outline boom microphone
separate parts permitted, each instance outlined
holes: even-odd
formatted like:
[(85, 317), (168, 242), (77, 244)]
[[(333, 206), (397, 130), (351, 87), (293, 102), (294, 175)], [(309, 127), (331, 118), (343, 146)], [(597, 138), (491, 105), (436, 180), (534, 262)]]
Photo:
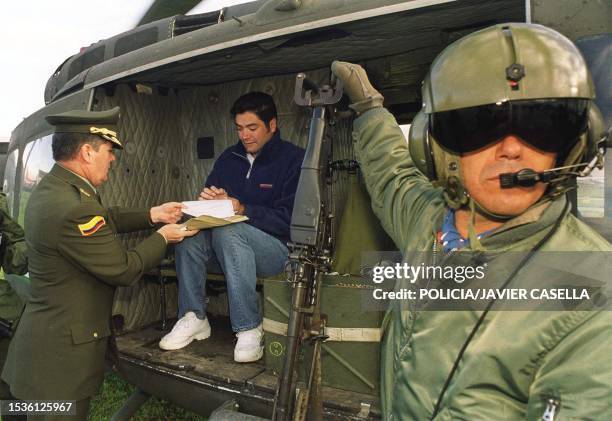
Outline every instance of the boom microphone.
[(541, 172), (537, 172), (534, 170), (529, 168), (525, 168), (517, 172), (503, 173), (499, 175), (500, 183), (500, 188), (510, 188), (518, 186), (526, 187), (530, 187), (539, 182), (548, 183), (557, 175), (556, 173), (561, 167), (559, 168), (555, 168)]
[[(539, 182), (547, 183), (557, 176), (571, 175), (583, 177), (587, 176), (592, 172), (594, 168), (603, 168), (603, 160), (607, 147), (612, 147), (609, 143), (612, 138), (612, 127), (610, 127), (596, 143), (597, 147), (597, 153), (592, 157), (591, 161), (562, 167), (553, 168), (545, 171), (539, 172), (529, 168), (525, 168), (517, 172), (503, 173), (499, 175), (500, 185), (501, 188), (511, 188), (517, 186), (530, 187)], [(583, 167), (581, 171), (565, 174), (558, 174), (559, 170), (576, 169)]]

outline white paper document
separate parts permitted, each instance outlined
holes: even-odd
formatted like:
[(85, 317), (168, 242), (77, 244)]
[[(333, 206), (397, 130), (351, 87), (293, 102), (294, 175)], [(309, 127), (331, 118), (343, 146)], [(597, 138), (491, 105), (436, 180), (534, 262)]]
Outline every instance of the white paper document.
[(196, 217), (204, 215), (220, 218), (227, 218), (235, 215), (231, 200), (204, 200), (200, 201), (189, 201), (181, 202), (187, 207), (183, 209), (183, 213)]

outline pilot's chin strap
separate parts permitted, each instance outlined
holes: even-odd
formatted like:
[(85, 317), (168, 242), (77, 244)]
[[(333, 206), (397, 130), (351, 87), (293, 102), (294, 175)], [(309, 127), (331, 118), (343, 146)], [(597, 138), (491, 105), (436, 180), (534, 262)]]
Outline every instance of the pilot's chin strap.
[(476, 232), (475, 227), (476, 206), (475, 202), (471, 197), (469, 200), (470, 216), (468, 224), (468, 237), (471, 249), (475, 251), (485, 251), (485, 249), (482, 245), (480, 241)]

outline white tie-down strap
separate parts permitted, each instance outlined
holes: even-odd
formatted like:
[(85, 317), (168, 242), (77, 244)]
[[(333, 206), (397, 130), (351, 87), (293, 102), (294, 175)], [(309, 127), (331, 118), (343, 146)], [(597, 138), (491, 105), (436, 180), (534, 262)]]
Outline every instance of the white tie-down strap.
[[(343, 342), (381, 342), (381, 328), (347, 328), (325, 327), (325, 335), (329, 337), (326, 341)], [(285, 336), (287, 335), (288, 324), (265, 318), (263, 318), (263, 331)]]

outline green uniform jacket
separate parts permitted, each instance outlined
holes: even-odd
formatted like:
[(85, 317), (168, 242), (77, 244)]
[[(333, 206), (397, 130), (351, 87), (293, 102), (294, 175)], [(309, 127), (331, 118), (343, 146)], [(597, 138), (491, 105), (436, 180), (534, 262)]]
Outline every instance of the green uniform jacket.
[(27, 304), (10, 347), (2, 378), (11, 385), (11, 393), (19, 399), (66, 399), (79, 400), (95, 395), (103, 379), (105, 354), (110, 330), (111, 307), (116, 286), (128, 286), (137, 281), (144, 272), (158, 264), (165, 254), (166, 244), (162, 235), (155, 233), (130, 250), (125, 250), (115, 233), (151, 228), (148, 212), (142, 210), (104, 209), (91, 186), (73, 173), (56, 164), (35, 189), (29, 200), (25, 216), (26, 238), (28, 249), (32, 299)]
[(21, 275), (27, 272), (27, 263), (26, 246), (24, 232), (20, 225), (12, 219), (9, 213), (5, 194), (0, 193), (0, 230), (1, 236), (0, 247), (1, 265), (5, 273), (13, 273)]
[[(15, 274), (22, 275), (27, 272), (27, 250), (24, 231), (18, 223), (11, 218), (9, 211), (5, 194), (0, 192), (0, 263), (5, 274)], [(0, 317), (13, 321), (19, 317), (23, 303), (6, 280), (0, 278)]]
[[(491, 311), (470, 342), (442, 399), (435, 420), (516, 420), (520, 419), (541, 420), (550, 398), (560, 402), (554, 406), (555, 420), (580, 419), (612, 419), (612, 311)], [(421, 311), (413, 306), (407, 308), (395, 300), (385, 318), (381, 375), (383, 415), (385, 419), (418, 420), (432, 419), (436, 403), (460, 350), (483, 311)], [(378, 108), (364, 113), (354, 124), (357, 155), (372, 199), (373, 210), (400, 250), (406, 253), (433, 250), (435, 233), (440, 229), (446, 209), (441, 190), (435, 187), (413, 166), (404, 137), (393, 116), (384, 109)], [(481, 241), (485, 249), (505, 252), (530, 250), (541, 241), (541, 251), (605, 251), (609, 257), (610, 244), (569, 213), (563, 198), (510, 220), (499, 230)], [(514, 276), (512, 287), (550, 281), (545, 274), (537, 273), (529, 263)], [(574, 280), (566, 267), (555, 281), (569, 286)], [(575, 278), (588, 271), (588, 267), (576, 269)], [(497, 268), (511, 274), (514, 267)], [(436, 253), (428, 253), (428, 259), (436, 260)], [(451, 258), (439, 252), (437, 258)], [(411, 265), (420, 265), (420, 261), (410, 261)]]

